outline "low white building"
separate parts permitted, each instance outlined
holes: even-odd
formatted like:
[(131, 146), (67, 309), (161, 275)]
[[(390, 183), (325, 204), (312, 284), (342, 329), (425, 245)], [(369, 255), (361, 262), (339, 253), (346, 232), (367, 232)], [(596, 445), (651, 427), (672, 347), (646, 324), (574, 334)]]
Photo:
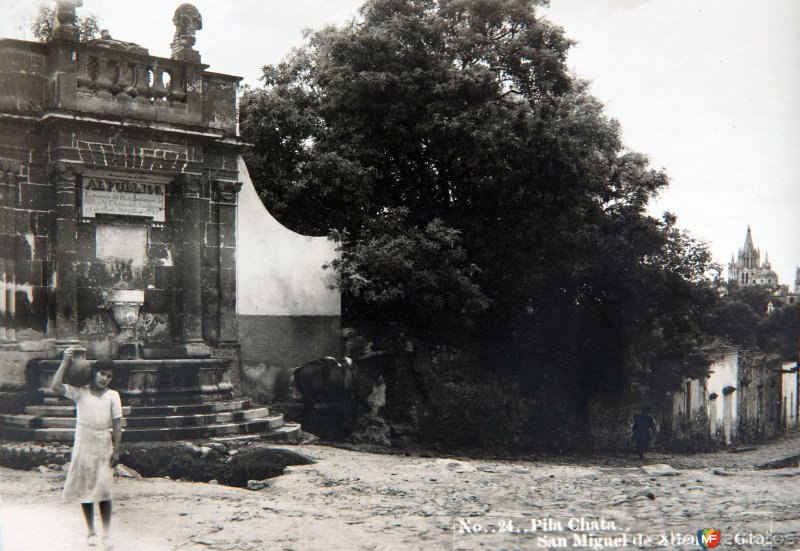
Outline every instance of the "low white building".
[(738, 378), (739, 351), (726, 349), (714, 355), (705, 384), (707, 396), (707, 414), (709, 422), (710, 434), (726, 445), (732, 444), (735, 439), (738, 425), (739, 397), (737, 392)]
[(676, 436), (688, 437), (693, 434), (697, 437), (710, 438), (724, 445), (730, 445), (735, 441), (739, 419), (739, 397), (737, 391), (739, 375), (739, 349), (735, 347), (722, 347), (711, 352), (711, 362), (707, 377), (703, 379), (686, 380), (680, 390), (672, 395), (672, 423)]
[(795, 429), (799, 426), (798, 419), (798, 366), (797, 362), (786, 362), (782, 364), (782, 393), (781, 412), (782, 424), (785, 429)]

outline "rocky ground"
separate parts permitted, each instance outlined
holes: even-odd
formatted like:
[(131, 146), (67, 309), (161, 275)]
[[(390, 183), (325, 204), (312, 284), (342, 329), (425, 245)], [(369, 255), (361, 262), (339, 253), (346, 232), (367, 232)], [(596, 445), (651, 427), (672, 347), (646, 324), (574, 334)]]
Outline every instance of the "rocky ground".
[[(723, 549), (800, 549), (800, 470), (797, 465), (800, 448), (800, 433), (749, 451), (688, 455), (651, 454), (643, 463), (623, 454), (582, 457), (537, 457), (509, 460), (383, 454), (314, 445), (290, 447), (313, 460), (314, 464), (289, 467), (284, 475), (258, 484), (254, 490), (157, 478), (117, 478), (115, 485), (113, 544), (117, 551), (208, 550), (488, 550), (581, 548), (590, 549), (703, 549), (696, 542), (698, 529), (720, 529)], [(64, 472), (0, 468), (0, 550), (83, 550), (85, 543), (80, 507), (60, 500)], [(761, 469), (756, 466), (791, 458), (781, 468)]]

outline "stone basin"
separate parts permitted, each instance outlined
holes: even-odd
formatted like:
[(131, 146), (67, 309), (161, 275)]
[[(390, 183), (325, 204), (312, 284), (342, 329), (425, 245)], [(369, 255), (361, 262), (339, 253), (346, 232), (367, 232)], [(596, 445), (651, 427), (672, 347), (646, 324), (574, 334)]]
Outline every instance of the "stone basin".
[(108, 303), (125, 303), (138, 304), (140, 305), (144, 303), (144, 290), (114, 289), (108, 292)]
[(135, 337), (135, 327), (138, 320), (140, 310), (144, 302), (144, 290), (112, 289), (107, 296), (108, 303), (111, 308), (114, 319), (120, 327), (120, 333), (113, 343), (113, 356), (125, 360), (139, 359), (142, 355), (142, 342)]

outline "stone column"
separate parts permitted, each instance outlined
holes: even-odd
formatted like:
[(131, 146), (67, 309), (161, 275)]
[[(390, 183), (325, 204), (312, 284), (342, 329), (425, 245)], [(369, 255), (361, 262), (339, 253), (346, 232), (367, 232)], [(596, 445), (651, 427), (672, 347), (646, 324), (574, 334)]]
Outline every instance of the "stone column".
[(219, 232), (220, 236), (219, 249), (219, 300), (220, 322), (220, 344), (238, 342), (238, 320), (236, 314), (236, 211), (238, 193), (243, 185), (239, 182), (217, 181), (217, 187), (219, 202)]
[(227, 181), (217, 181), (217, 186), (219, 233), (219, 324), (220, 330), (219, 353), (220, 357), (231, 361), (227, 379), (232, 384), (234, 396), (241, 396), (243, 392), (241, 379), (240, 346), (238, 339), (238, 321), (236, 310), (236, 211), (238, 193), (243, 185), (239, 182)]
[(210, 355), (210, 349), (202, 338), (202, 289), (201, 285), (202, 269), (202, 256), (204, 221), (202, 214), (204, 202), (201, 198), (201, 183), (198, 175), (182, 174), (173, 182), (181, 197), (181, 219), (172, 222), (179, 225), (180, 243), (180, 252), (178, 272), (181, 289), (181, 301), (179, 306), (180, 326), (179, 352), (188, 357), (202, 357)]
[(16, 262), (19, 246), (19, 240), (24, 231), (19, 225), (17, 210), (19, 209), (20, 197), (19, 180), (17, 171), (7, 170), (5, 174), (9, 201), (7, 204), (8, 220), (7, 226), (8, 230), (10, 255), (6, 259), (6, 283), (7, 339), (12, 346), (16, 343), (17, 311), (17, 284), (19, 267)]
[(12, 174), (0, 167), (0, 344), (11, 344), (15, 339), (14, 306), (15, 299), (14, 254), (14, 225), (16, 194), (13, 184)]
[(77, 179), (82, 171), (81, 165), (60, 162), (55, 165), (55, 177), (56, 199), (55, 205), (56, 225), (55, 245), (56, 297), (56, 346), (59, 350), (79, 343), (78, 336), (77, 301), (76, 268), (75, 264), (77, 256)]

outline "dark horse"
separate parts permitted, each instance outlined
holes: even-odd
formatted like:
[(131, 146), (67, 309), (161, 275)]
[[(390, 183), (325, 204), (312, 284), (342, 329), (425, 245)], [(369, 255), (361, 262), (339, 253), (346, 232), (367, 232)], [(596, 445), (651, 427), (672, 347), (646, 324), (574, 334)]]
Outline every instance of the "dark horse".
[(335, 411), (345, 414), (344, 425), (351, 425), (360, 412), (369, 407), (367, 401), (377, 383), (375, 378), (363, 371), (349, 358), (344, 358), (341, 363), (330, 356), (311, 361), (294, 370), (294, 382), (303, 399), (304, 410), (303, 423), (314, 424), (315, 405), (324, 404), (330, 412)]

